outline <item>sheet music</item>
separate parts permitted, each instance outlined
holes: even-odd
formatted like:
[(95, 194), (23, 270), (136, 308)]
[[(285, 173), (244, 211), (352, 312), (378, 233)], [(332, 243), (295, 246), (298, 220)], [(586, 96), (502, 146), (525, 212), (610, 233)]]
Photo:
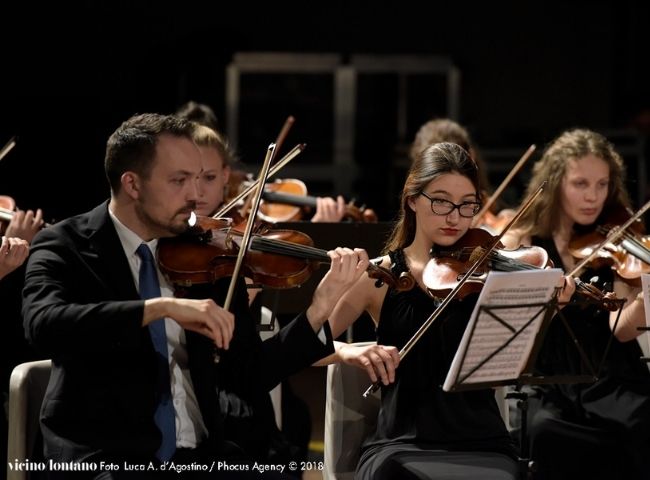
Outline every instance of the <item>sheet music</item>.
[[(442, 389), (449, 392), (459, 380), (465, 385), (475, 383), (514, 380), (518, 378), (525, 367), (544, 316), (544, 308), (540, 306), (518, 307), (518, 305), (537, 303), (549, 303), (556, 287), (561, 284), (562, 271), (558, 269), (542, 269), (528, 271), (506, 272), (490, 272), (487, 277)], [(538, 313), (537, 317), (502, 350), (466, 378), (473, 369), (512, 338), (515, 332), (521, 330)], [(484, 309), (478, 309), (482, 305), (503, 306), (512, 304), (513, 308), (496, 309), (491, 312), (504, 321), (512, 330), (498, 321)]]
[[(644, 303), (646, 326), (650, 328), (650, 274), (641, 274), (642, 288)], [(638, 337), (640, 344), (646, 357), (650, 357), (650, 332), (647, 332)]]

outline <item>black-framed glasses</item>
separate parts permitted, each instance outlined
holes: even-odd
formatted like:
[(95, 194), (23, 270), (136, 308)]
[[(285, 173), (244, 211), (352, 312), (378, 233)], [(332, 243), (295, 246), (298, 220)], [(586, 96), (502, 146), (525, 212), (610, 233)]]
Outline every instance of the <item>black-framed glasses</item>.
[(432, 198), (424, 192), (419, 192), (431, 202), (431, 209), (434, 214), (439, 215), (449, 215), (454, 209), (458, 209), (459, 215), (463, 217), (470, 218), (475, 216), (479, 212), (481, 205), (479, 202), (464, 202), (460, 204), (456, 204), (448, 200), (440, 198)]

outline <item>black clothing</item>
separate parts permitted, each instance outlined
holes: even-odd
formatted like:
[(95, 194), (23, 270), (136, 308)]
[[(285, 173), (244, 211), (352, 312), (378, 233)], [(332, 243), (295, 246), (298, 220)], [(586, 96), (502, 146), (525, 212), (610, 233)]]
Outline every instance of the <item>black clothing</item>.
[[(42, 406), (41, 419), (46, 459), (57, 461), (77, 461), (107, 459), (146, 463), (153, 458), (162, 437), (154, 422), (156, 365), (155, 354), (148, 329), (141, 327), (144, 305), (136, 290), (126, 256), (109, 215), (107, 201), (90, 212), (71, 218), (39, 232), (32, 244), (25, 282), (23, 308), (25, 327), (29, 340), (45, 355), (52, 359), (52, 373)], [(320, 358), (332, 352), (331, 335), (327, 326), (328, 341), (326, 345), (317, 338), (303, 313), (275, 337), (262, 344), (251, 319), (245, 285), (241, 279), (232, 306), (235, 316), (235, 333), (229, 350), (221, 355), (221, 361), (215, 369), (212, 340), (194, 332), (185, 331), (189, 368), (199, 408), (208, 433), (207, 443), (214, 458), (241, 458), (246, 454), (226, 439), (217, 393), (219, 383), (229, 376), (240, 378), (241, 385), (250, 390), (267, 388), (314, 358)]]
[[(489, 458), (496, 459), (497, 476), (488, 478), (512, 479), (516, 475), (515, 450), (498, 409), (493, 389), (448, 393), (443, 391), (442, 386), (476, 301), (476, 294), (459, 301), (453, 301), (402, 361), (396, 372), (395, 383), (382, 387), (381, 405), (376, 433), (365, 442), (357, 472), (358, 478), (438, 478), (443, 474), (453, 475), (449, 468), (459, 457), (468, 460), (467, 464), (478, 465), (479, 471), (467, 468), (467, 478), (483, 478), (480, 465)], [(389, 288), (383, 303), (377, 332), (379, 344), (402, 347), (436, 308), (437, 304), (417, 286), (410, 291), (400, 292)], [(392, 266), (398, 273), (406, 270), (402, 251), (391, 252)], [(408, 466), (411, 461), (420, 464), (414, 469)]]
[[(637, 341), (621, 342), (612, 336), (609, 324), (609, 311), (600, 310), (594, 305), (576, 305), (566, 305), (562, 313), (593, 367), (598, 370), (601, 365), (598, 379), (593, 383), (538, 385), (533, 388), (539, 398), (531, 400), (530, 430), (531, 440), (531, 458), (539, 464), (536, 479), (602, 478), (627, 480), (647, 479), (650, 474), (650, 371), (640, 360), (642, 352)], [(571, 375), (589, 373), (563, 324), (557, 316), (550, 324), (536, 363), (536, 370), (543, 375)], [(584, 282), (598, 276), (597, 286), (613, 285), (614, 273), (610, 267), (595, 270), (588, 270), (580, 277)], [(533, 244), (544, 248), (555, 265), (563, 264), (552, 239), (533, 238)], [(610, 338), (612, 342), (605, 357), (605, 351)]]

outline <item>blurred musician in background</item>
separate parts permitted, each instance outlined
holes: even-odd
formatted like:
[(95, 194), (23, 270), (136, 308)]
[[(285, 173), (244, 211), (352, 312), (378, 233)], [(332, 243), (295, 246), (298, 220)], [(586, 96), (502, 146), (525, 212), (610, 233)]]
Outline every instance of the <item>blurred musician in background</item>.
[[(577, 275), (586, 282), (592, 281), (602, 290), (613, 289), (618, 298), (627, 299), (613, 333), (617, 312), (609, 312), (594, 305), (583, 307), (567, 305), (562, 312), (594, 368), (604, 362), (598, 379), (592, 383), (556, 384), (534, 386), (530, 417), (531, 457), (537, 464), (536, 480), (555, 480), (583, 478), (618, 480), (648, 479), (650, 474), (650, 371), (640, 360), (642, 353), (636, 338), (641, 332), (635, 327), (645, 325), (644, 304), (639, 289), (624, 282), (609, 265), (597, 266), (598, 258)], [(538, 245), (545, 249), (556, 266), (570, 272), (578, 262), (571, 246), (576, 237), (591, 232), (623, 214), (625, 219), (629, 218), (630, 200), (624, 185), (624, 167), (622, 158), (607, 139), (593, 130), (575, 129), (564, 132), (551, 143), (534, 167), (527, 193), (534, 192), (543, 181), (548, 182), (541, 195), (502, 240), (509, 249), (525, 245)], [(535, 367), (545, 376), (588, 373), (572, 339), (560, 319), (555, 318), (549, 327)]]

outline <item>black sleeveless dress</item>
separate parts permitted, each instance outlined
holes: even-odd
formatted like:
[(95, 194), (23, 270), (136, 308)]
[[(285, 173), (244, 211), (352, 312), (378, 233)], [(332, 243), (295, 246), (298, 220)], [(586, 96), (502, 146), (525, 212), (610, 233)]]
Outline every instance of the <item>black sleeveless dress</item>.
[[(356, 478), (364, 479), (427, 478), (467, 478), (512, 479), (516, 477), (516, 452), (498, 409), (493, 389), (455, 393), (445, 393), (442, 386), (476, 301), (476, 294), (459, 301), (452, 302), (407, 355), (397, 370), (395, 383), (382, 387), (381, 405), (376, 433), (364, 443)], [(382, 306), (377, 338), (380, 344), (402, 347), (435, 309), (438, 304), (418, 287), (406, 292), (398, 292), (389, 288)], [(401, 250), (390, 254), (395, 274), (408, 270)]]
[[(562, 312), (589, 362), (583, 361), (565, 326), (558, 318), (554, 318), (550, 325), (536, 364), (538, 372), (545, 375), (572, 375), (589, 373), (589, 363), (597, 372), (599, 379), (592, 383), (554, 384), (534, 387), (539, 396), (538, 404), (531, 402), (531, 457), (538, 465), (536, 479), (605, 478), (609, 480), (624, 479), (650, 479), (650, 370), (640, 359), (642, 352), (637, 341), (621, 342), (612, 336), (609, 324), (609, 313), (592, 306), (566, 305)], [(580, 278), (585, 281), (598, 277), (596, 284), (599, 288), (611, 289), (615, 275), (610, 267), (597, 270), (587, 270)], [(533, 238), (533, 244), (545, 248), (555, 265), (563, 264), (552, 239)]]

